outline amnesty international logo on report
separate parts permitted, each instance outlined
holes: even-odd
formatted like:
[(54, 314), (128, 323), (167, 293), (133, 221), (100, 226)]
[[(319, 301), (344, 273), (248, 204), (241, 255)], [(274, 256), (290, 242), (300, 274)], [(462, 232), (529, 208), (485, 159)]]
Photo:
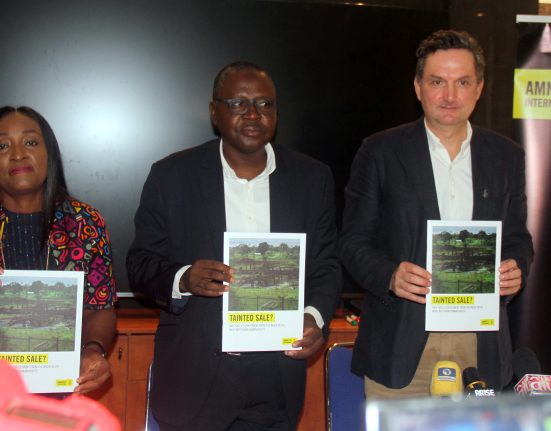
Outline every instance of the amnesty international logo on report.
[(542, 119), (547, 120), (551, 119), (551, 70), (543, 69), (515, 69), (514, 84), (513, 109), (513, 119)]

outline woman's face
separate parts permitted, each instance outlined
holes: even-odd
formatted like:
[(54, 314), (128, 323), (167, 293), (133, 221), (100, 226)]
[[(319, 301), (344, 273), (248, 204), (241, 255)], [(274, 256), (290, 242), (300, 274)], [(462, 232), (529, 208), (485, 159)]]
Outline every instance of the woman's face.
[(22, 197), (41, 200), (44, 192), (47, 169), (48, 156), (43, 136), (39, 126), (34, 120), (20, 113), (12, 113), (0, 119), (0, 195), (1, 203), (11, 210), (7, 201), (16, 200)]

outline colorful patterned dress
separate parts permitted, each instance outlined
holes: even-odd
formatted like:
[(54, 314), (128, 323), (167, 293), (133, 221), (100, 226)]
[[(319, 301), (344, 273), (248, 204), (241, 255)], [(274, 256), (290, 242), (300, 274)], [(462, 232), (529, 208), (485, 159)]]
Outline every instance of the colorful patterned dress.
[[(85, 271), (84, 298), (84, 308), (91, 309), (111, 308), (116, 300), (115, 281), (113, 274), (112, 251), (104, 219), (97, 210), (87, 204), (72, 198), (67, 198), (56, 210), (48, 242), (48, 270)], [(9, 227), (9, 218), (4, 209), (0, 207), (0, 230), (3, 234), (3, 241)], [(9, 260), (6, 266), (10, 269)]]

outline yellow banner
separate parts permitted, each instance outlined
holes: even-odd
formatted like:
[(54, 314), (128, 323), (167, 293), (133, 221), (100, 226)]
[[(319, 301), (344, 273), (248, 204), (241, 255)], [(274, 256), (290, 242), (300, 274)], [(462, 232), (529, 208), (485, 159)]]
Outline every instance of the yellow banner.
[(49, 358), (47, 354), (0, 354), (0, 359), (4, 360), (12, 364), (48, 364)]
[(475, 301), (474, 299), (474, 295), (455, 295), (451, 296), (443, 295), (433, 295), (430, 303), (440, 305), (474, 305)]
[(239, 323), (262, 322), (275, 322), (275, 318), (276, 314), (273, 312), (263, 312), (259, 313), (228, 313), (228, 321), (231, 323)]
[(515, 69), (514, 84), (513, 107), (513, 119), (551, 119), (551, 70), (543, 69)]
[(481, 326), (495, 326), (495, 322), (494, 319), (481, 319)]

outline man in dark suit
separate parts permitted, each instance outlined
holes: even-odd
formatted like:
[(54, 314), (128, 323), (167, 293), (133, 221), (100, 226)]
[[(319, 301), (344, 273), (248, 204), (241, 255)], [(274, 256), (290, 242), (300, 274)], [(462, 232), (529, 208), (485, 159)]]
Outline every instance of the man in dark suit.
[[(346, 191), (346, 202), (340, 246), (343, 264), (366, 292), (359, 333), (354, 352), (352, 370), (365, 378), (366, 396), (381, 399), (428, 395), (432, 370), (438, 360), (454, 360), (462, 368), (474, 365), (493, 388), (502, 388), (512, 377), (511, 344), (505, 306), (520, 289), (527, 274), (533, 253), (531, 238), (526, 228), (526, 210), (524, 159), (523, 151), (509, 139), (478, 127), (470, 127), (469, 118), (483, 89), (484, 59), (478, 43), (467, 33), (450, 30), (435, 32), (421, 43), (417, 51), (418, 62), (414, 84), (416, 94), (423, 108), (424, 116), (417, 121), (378, 133), (366, 139), (355, 157)], [(501, 299), (499, 332), (431, 333), (425, 331), (425, 297), (431, 285), (431, 274), (425, 269), (427, 248), (427, 220), (502, 220), (502, 244), (499, 282)]]
[[(216, 78), (209, 108), (211, 119), (221, 138), (172, 155), (154, 164), (144, 187), (139, 208), (135, 217), (136, 237), (127, 257), (129, 279), (134, 288), (154, 299), (162, 310), (155, 345), (151, 402), (154, 413), (163, 430), (290, 430), (295, 428), (303, 403), (306, 366), (305, 360), (323, 344), (323, 331), (328, 328), (340, 291), (340, 270), (336, 255), (333, 178), (328, 167), (319, 162), (284, 148), (270, 145), (276, 129), (277, 115), (275, 86), (266, 71), (251, 63), (239, 62), (225, 67)], [(277, 232), (306, 232), (305, 310), (303, 338), (292, 345), (302, 350), (232, 354), (221, 352), (222, 294), (227, 292), (238, 273), (222, 262), (224, 231)]]

